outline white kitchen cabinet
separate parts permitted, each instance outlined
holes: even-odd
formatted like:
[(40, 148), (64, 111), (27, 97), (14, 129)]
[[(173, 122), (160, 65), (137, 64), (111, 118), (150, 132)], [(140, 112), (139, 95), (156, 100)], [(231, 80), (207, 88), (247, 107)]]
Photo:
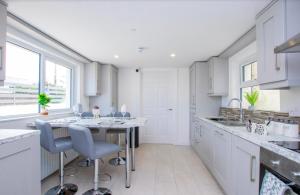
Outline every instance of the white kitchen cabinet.
[(0, 1), (0, 86), (2, 86), (4, 85), (5, 75), (5, 60), (6, 42), (6, 38), (7, 20), (7, 5), (4, 1)]
[(228, 68), (228, 59), (225, 58), (213, 57), (209, 59), (209, 79), (208, 83), (209, 87), (209, 92), (208, 92), (210, 96), (226, 96), (228, 93), (228, 75), (229, 77)]
[(198, 123), (200, 124), (200, 134), (201, 138), (200, 147), (200, 155), (202, 160), (205, 164), (207, 167), (212, 168), (212, 164), (211, 164), (213, 156), (212, 157), (213, 138), (213, 134), (210, 126), (207, 125), (202, 123)]
[(213, 132), (214, 139), (213, 144), (213, 167), (212, 171), (215, 177), (216, 178), (220, 185), (226, 193), (227, 194), (231, 194), (231, 187), (232, 189), (231, 183), (232, 179), (231, 178), (231, 168), (232, 164), (231, 157), (231, 134), (221, 129), (215, 128)]
[(86, 64), (85, 67), (85, 95), (88, 96), (99, 96), (101, 93), (101, 84), (100, 80), (101, 74), (101, 65), (97, 62), (93, 62), (89, 64)]
[(233, 195), (250, 195), (259, 194), (259, 169), (260, 163), (259, 165), (260, 158), (259, 160), (260, 147), (236, 136), (232, 136), (232, 162), (233, 170), (232, 168), (233, 187), (232, 192), (233, 190)]
[(118, 108), (118, 69), (112, 65), (101, 65), (100, 84), (101, 93), (100, 96), (90, 97), (90, 109), (92, 109), (96, 105), (100, 107), (101, 116), (102, 115), (106, 115), (111, 113), (111, 108), (113, 107)]
[[(0, 194), (11, 195), (17, 195), (21, 194), (32, 195), (36, 195), (41, 194), (41, 166), (40, 143), (40, 137), (38, 133), (29, 137), (19, 138), (16, 140), (8, 142), (9, 143), (0, 144), (0, 171), (1, 169), (0, 178)], [(20, 131), (18, 130), (7, 130), (10, 131)], [(6, 130), (0, 130), (1, 131), (8, 131)]]
[(260, 13), (257, 15), (256, 24), (256, 30), (258, 62), (258, 81), (261, 89), (272, 89), (283, 88), (300, 85), (300, 67), (299, 63), (300, 59), (300, 54), (274, 54), (274, 48), (283, 43), (288, 39), (300, 32), (300, 25), (299, 21), (300, 15), (300, 1), (284, 0), (279, 0), (277, 1), (272, 1), (270, 5)]

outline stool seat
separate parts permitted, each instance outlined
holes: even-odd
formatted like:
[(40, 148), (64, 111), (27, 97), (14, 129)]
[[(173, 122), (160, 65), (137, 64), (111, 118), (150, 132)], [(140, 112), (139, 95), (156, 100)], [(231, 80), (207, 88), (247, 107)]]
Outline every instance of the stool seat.
[(118, 145), (106, 143), (107, 142), (95, 141), (94, 142), (94, 153), (93, 157), (95, 158), (90, 158), (93, 160), (101, 158), (107, 155), (110, 155), (111, 153), (115, 153), (119, 152), (120, 148)]
[(70, 136), (66, 137), (64, 137), (56, 138), (54, 141), (56, 152), (57, 153), (61, 151), (64, 151), (72, 149), (72, 141)]

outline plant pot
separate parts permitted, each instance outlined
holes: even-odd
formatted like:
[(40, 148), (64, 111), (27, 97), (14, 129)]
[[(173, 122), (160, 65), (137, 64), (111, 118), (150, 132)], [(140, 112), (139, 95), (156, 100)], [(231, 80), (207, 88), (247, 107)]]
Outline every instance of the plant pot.
[(255, 110), (255, 106), (254, 105), (250, 105), (248, 108), (249, 111), (254, 111)]
[(46, 108), (42, 108), (41, 113), (39, 114), (44, 115), (48, 115), (48, 110)]

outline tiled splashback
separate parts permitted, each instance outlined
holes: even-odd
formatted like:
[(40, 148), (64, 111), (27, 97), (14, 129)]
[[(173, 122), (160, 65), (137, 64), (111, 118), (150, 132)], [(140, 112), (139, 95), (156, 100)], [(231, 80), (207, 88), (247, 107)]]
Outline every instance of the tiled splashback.
[[(269, 120), (269, 118), (273, 119), (274, 120), (279, 120), (283, 122), (292, 122), (300, 124), (300, 117), (294, 117), (289, 116), (289, 113), (279, 112), (268, 111), (260, 110), (256, 110), (252, 111), (245, 109), (243, 109), (244, 117), (245, 120), (249, 120), (250, 118), (253, 122), (260, 123), (264, 123), (265, 120)], [(229, 108), (221, 107), (220, 110), (220, 116), (232, 118), (239, 118), (239, 116), (240, 110), (237, 108)]]

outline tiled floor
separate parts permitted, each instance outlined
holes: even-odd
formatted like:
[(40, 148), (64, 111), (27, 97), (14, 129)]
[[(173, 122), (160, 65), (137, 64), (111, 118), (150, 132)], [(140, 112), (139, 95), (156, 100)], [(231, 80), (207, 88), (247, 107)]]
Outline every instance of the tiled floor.
[[(101, 164), (100, 171), (109, 173), (112, 177), (111, 182), (100, 182), (100, 185), (110, 188), (112, 191), (113, 195), (182, 195), (186, 194), (195, 195), (221, 195), (223, 194), (219, 187), (199, 158), (190, 147), (169, 145), (149, 144), (143, 144), (136, 151), (136, 171), (132, 173), (132, 181), (131, 188), (127, 189), (124, 182), (125, 175), (124, 166), (116, 167), (110, 166), (107, 162), (109, 158), (105, 158), (105, 165)], [(80, 194), (93, 187), (93, 168), (79, 168), (78, 173), (73, 177), (65, 177), (66, 182), (70, 182), (78, 185), (79, 191), (75, 194)], [(44, 180), (42, 184), (42, 191), (44, 192), (52, 186), (58, 183), (58, 175), (56, 174)]]

